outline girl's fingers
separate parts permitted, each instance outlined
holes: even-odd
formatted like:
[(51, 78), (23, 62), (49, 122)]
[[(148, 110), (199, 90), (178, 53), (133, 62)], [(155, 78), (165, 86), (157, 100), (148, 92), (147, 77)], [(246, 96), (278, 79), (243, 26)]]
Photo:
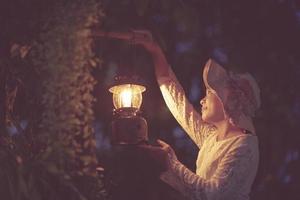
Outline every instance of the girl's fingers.
[(136, 45), (140, 45), (144, 46), (144, 48), (151, 52), (156, 52), (159, 47), (153, 39), (151, 32), (150, 32), (146, 30), (132, 30), (128, 32), (106, 32), (99, 30), (97, 31), (93, 31), (92, 35), (95, 36), (102, 36), (112, 38), (119, 39), (127, 41), (131, 44)]
[(159, 145), (164, 146), (168, 146), (168, 144), (163, 141), (158, 139), (157, 142)]
[(162, 149), (169, 152), (171, 147), (170, 146), (170, 145), (161, 140), (157, 140), (158, 144), (160, 145)]
[(176, 158), (176, 155), (174, 151), (170, 145), (161, 140), (157, 140), (158, 143), (164, 151), (168, 152), (169, 155), (171, 155)]

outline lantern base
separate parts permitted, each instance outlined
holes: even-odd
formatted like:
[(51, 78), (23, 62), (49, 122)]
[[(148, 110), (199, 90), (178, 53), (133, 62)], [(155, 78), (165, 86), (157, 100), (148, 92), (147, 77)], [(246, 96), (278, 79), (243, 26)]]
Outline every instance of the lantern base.
[(147, 143), (148, 141), (148, 132), (147, 123), (145, 119), (143, 117), (139, 116), (133, 116), (129, 117), (121, 117), (115, 118), (112, 122), (111, 143), (114, 144), (123, 144), (127, 145), (132, 144), (140, 144), (144, 142)]

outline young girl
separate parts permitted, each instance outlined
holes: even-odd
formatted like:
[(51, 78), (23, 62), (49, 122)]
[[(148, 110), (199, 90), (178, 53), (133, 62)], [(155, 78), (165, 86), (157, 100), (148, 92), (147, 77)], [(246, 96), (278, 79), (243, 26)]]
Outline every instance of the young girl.
[(161, 49), (153, 40), (151, 34), (146, 31), (134, 31), (132, 35), (116, 34), (111, 36), (118, 38), (125, 39), (132, 39), (134, 36), (134, 43), (143, 45), (151, 54), (154, 62), (156, 75), (163, 97), (169, 109), (178, 122), (199, 148), (200, 149), (196, 163), (197, 168), (195, 173), (191, 171), (178, 161), (174, 152), (169, 145), (161, 141), (159, 149), (166, 155), (167, 171), (161, 175), (161, 179), (190, 199), (205, 200), (219, 200), (223, 199), (230, 200), (244, 200), (249, 199), (250, 190), (257, 171), (259, 157), (258, 146), (258, 141), (252, 121), (255, 110), (259, 108), (260, 104), (260, 98), (259, 89), (255, 81), (250, 74), (236, 74), (228, 72), (217, 63), (211, 59), (206, 63), (203, 72), (203, 78), (206, 89), (206, 95), (200, 102), (202, 108), (200, 114), (196, 111), (185, 96), (185, 94), (169, 65)]

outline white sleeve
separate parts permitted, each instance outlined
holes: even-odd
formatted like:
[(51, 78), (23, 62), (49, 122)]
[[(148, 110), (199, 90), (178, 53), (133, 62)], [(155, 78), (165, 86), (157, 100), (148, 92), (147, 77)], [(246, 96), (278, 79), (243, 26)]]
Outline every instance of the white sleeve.
[(158, 77), (158, 83), (160, 87), (161, 92), (165, 102), (172, 114), (181, 126), (187, 133), (190, 137), (196, 144), (200, 148), (205, 140), (209, 134), (213, 130), (213, 126), (209, 124), (202, 121), (200, 114), (195, 110), (186, 97), (184, 92), (176, 77), (171, 69), (169, 69), (169, 75), (164, 77)]
[(256, 170), (251, 168), (251, 164), (256, 162), (256, 153), (255, 149), (248, 144), (244, 143), (239, 145), (232, 148), (227, 153), (222, 159), (218, 165), (215, 173), (210, 180), (204, 179), (192, 172), (177, 160), (173, 158), (171, 160), (171, 169), (161, 175), (161, 179), (190, 199), (199, 200), (211, 200), (232, 199), (236, 199), (236, 194), (243, 185), (248, 184), (249, 180), (252, 181), (252, 179), (249, 179), (249, 170)]

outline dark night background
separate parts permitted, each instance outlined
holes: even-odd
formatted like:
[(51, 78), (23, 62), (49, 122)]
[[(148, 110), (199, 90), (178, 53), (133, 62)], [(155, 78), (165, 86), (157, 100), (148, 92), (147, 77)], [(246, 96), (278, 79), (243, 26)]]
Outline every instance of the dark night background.
[[(261, 89), (262, 106), (256, 115), (255, 124), (259, 140), (260, 160), (259, 169), (253, 187), (251, 195), (252, 199), (300, 199), (300, 157), (299, 153), (300, 133), (300, 95), (299, 91), (300, 73), (300, 2), (296, 0), (230, 0), (226, 1), (204, 0), (102, 0), (102, 5), (105, 16), (99, 27), (106, 31), (129, 31), (133, 29), (145, 29), (150, 31), (163, 49), (169, 62), (195, 108), (199, 110), (199, 102), (205, 92), (202, 80), (202, 72), (204, 65), (208, 58), (212, 57), (227, 69), (240, 72), (250, 72), (256, 79)], [(195, 170), (195, 162), (198, 150), (171, 115), (164, 103), (154, 76), (154, 70), (150, 56), (140, 46), (134, 46), (122, 41), (111, 39), (96, 38), (93, 47), (96, 54), (103, 62), (92, 72), (97, 82), (94, 93), (97, 100), (94, 106), (96, 118), (94, 123), (99, 161), (104, 163), (111, 158), (109, 136), (113, 105), (111, 95), (107, 89), (113, 78), (118, 72), (135, 73), (142, 77), (147, 89), (143, 97), (143, 104), (141, 109), (148, 123), (151, 141), (159, 138), (170, 144), (175, 150), (179, 159), (190, 169)], [(40, 2), (36, 0), (24, 1), (13, 1), (1, 2), (0, 35), (7, 40), (1, 41), (3, 50), (13, 42), (22, 43), (33, 40), (38, 34), (39, 29), (34, 29), (39, 22), (39, 16), (46, 10), (51, 10), (51, 1)], [(26, 123), (26, 113), (30, 112), (30, 108), (22, 108), (24, 101), (20, 96), (16, 106), (16, 112), (21, 113), (20, 118)]]

